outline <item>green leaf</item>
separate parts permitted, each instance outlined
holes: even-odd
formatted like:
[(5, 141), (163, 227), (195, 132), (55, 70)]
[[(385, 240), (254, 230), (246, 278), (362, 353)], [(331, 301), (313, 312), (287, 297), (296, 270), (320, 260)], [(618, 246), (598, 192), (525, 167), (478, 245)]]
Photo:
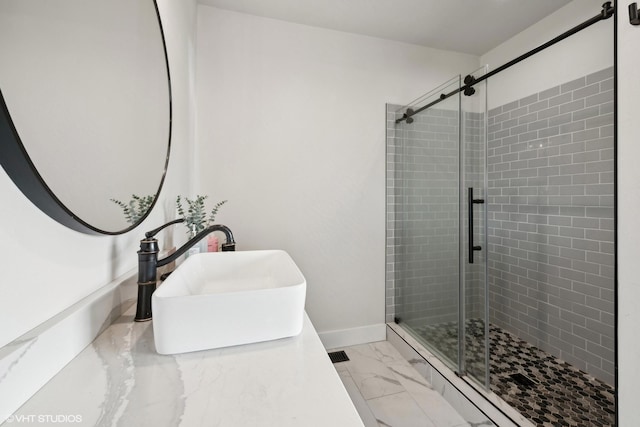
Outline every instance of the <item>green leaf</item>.
[[(208, 196), (197, 195), (195, 199), (192, 200), (186, 197), (178, 196), (176, 200), (177, 211), (178, 215), (184, 219), (184, 223), (187, 228), (188, 234), (192, 234), (193, 230), (197, 233), (212, 225), (219, 208), (227, 202), (226, 200), (216, 203), (207, 218), (205, 203)], [(182, 202), (183, 198), (186, 203), (187, 211), (185, 212)]]
[(116, 199), (109, 199), (122, 208), (126, 221), (131, 224), (135, 224), (141, 220), (144, 215), (149, 211), (155, 199), (155, 195), (141, 196), (133, 194), (128, 204)]

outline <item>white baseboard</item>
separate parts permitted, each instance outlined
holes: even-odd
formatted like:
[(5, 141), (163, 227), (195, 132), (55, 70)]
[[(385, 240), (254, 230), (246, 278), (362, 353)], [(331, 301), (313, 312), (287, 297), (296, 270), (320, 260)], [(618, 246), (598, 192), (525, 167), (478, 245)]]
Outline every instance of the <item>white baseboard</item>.
[(380, 341), (384, 341), (386, 338), (386, 324), (382, 323), (367, 326), (331, 331), (317, 332), (323, 344), (326, 349), (331, 349), (366, 343)]

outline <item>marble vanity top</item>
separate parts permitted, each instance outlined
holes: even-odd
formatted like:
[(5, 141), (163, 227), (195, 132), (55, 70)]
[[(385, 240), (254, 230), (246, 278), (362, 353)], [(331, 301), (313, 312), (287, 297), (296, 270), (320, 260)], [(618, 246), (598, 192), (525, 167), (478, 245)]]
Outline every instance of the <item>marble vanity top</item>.
[(4, 425), (19, 424), (45, 425), (49, 423), (58, 425), (161, 426), (279, 427), (292, 426), (335, 426), (346, 427), (363, 425), (306, 313), (302, 333), (295, 337), (260, 343), (191, 353), (164, 356), (156, 353), (153, 338), (153, 322), (137, 323), (133, 321), (134, 306), (105, 331), (6, 421)]

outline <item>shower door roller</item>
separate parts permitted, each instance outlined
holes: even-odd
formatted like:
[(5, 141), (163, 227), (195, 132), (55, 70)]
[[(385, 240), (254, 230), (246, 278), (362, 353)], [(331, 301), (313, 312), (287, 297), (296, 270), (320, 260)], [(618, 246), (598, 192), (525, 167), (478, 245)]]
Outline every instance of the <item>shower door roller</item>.
[(474, 263), (474, 258), (473, 260), (474, 251), (478, 251), (483, 250), (481, 246), (474, 245), (474, 223), (473, 204), (484, 204), (485, 200), (483, 199), (473, 199), (473, 187), (469, 187), (468, 190), (468, 248), (469, 252), (468, 256), (469, 260), (469, 263)]

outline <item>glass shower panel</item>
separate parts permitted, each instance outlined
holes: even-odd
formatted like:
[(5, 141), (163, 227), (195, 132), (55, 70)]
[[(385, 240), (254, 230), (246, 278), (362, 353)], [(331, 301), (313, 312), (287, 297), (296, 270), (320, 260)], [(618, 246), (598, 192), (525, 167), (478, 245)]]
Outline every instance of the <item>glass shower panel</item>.
[[(461, 257), (461, 269), (464, 279), (461, 285), (461, 334), (465, 337), (460, 343), (462, 349), (461, 370), (484, 386), (489, 388), (489, 341), (488, 305), (487, 296), (487, 205), (486, 201), (487, 191), (486, 145), (487, 125), (487, 93), (486, 80), (474, 85), (470, 91), (461, 96), (461, 153), (462, 159), (461, 194), (464, 194), (461, 208), (463, 229), (463, 241)], [(477, 79), (487, 73), (485, 66), (470, 74)]]
[[(428, 348), (436, 353), (455, 370), (459, 370), (459, 362), (460, 242), (460, 136), (460, 94), (458, 93), (396, 125), (395, 134), (398, 157), (395, 163), (396, 200), (395, 204), (396, 238), (400, 239), (395, 258), (395, 284), (396, 320)], [(398, 110), (397, 116), (401, 117), (409, 108), (415, 111), (445, 95), (460, 89), (462, 79), (458, 76), (408, 106)]]

